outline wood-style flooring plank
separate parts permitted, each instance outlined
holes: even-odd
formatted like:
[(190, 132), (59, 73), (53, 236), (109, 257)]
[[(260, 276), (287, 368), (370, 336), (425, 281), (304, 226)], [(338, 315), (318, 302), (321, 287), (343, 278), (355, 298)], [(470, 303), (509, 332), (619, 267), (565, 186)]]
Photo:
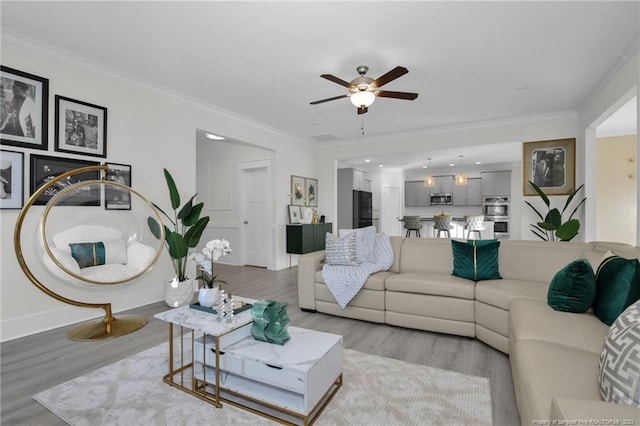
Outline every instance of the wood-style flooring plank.
[[(402, 328), (337, 317), (320, 313), (301, 312), (297, 302), (297, 267), (274, 271), (253, 267), (244, 267), (216, 264), (215, 271), (219, 278), (228, 282), (231, 293), (258, 299), (269, 299), (287, 302), (291, 325), (343, 335), (345, 348), (467, 374), (490, 378), (493, 417), (495, 426), (519, 425), (508, 356), (474, 339)], [(34, 394), (164, 342), (169, 334), (166, 323), (153, 319), (154, 314), (168, 309), (162, 301), (125, 312), (148, 317), (150, 321), (144, 328), (128, 335), (98, 342), (74, 342), (65, 338), (72, 325), (3, 343), (0, 350), (1, 425), (61, 425), (66, 424), (31, 398)]]

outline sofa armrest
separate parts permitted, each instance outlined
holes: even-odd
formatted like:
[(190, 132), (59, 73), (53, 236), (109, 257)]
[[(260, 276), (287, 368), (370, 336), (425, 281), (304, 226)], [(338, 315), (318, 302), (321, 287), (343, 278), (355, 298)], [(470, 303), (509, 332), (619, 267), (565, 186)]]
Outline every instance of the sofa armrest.
[(316, 310), (315, 300), (315, 273), (321, 270), (325, 257), (325, 250), (300, 255), (298, 259), (298, 298), (299, 306), (301, 309)]
[[(640, 425), (640, 408), (614, 403), (602, 401), (582, 399), (564, 398), (553, 398), (551, 406), (551, 420), (591, 420), (593, 424), (603, 424)], [(614, 421), (617, 423), (603, 423), (604, 420), (610, 421)], [(597, 419), (601, 423), (594, 423)]]

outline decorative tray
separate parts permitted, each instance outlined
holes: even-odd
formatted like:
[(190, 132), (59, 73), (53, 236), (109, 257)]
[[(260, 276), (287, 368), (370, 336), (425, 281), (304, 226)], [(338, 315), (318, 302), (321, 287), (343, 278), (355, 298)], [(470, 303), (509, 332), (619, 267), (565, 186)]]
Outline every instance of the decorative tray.
[[(244, 311), (252, 308), (253, 306), (252, 304), (239, 301), (234, 301), (234, 309), (233, 311), (234, 315)], [(217, 310), (214, 308), (210, 308), (202, 306), (197, 302), (189, 305), (190, 308), (213, 314), (217, 314)]]

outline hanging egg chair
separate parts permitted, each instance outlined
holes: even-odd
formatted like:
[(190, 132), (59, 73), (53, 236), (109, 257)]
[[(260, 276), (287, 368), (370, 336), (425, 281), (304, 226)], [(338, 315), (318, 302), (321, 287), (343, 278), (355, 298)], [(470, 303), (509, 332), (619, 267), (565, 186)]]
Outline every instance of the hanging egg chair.
[[(66, 304), (88, 308), (99, 308), (105, 311), (105, 318), (87, 322), (71, 330), (66, 336), (72, 340), (89, 341), (124, 335), (141, 328), (148, 322), (146, 317), (130, 315), (113, 316), (111, 303), (95, 302), (84, 302), (63, 296), (64, 287), (60, 288), (58, 282), (89, 289), (97, 289), (131, 282), (148, 273), (156, 265), (164, 246), (164, 229), (159, 239), (152, 235), (146, 224), (148, 217), (155, 217), (160, 224), (161, 218), (156, 208), (143, 195), (124, 183), (107, 179), (110, 174), (108, 165), (78, 168), (47, 179), (44, 183), (30, 198), (19, 213), (14, 232), (14, 245), (19, 264), (27, 277), (36, 287), (48, 295)], [(37, 226), (23, 226), (34, 203), (42, 203), (43, 198), (48, 200), (41, 214), (37, 219)], [(25, 256), (22, 244), (24, 237), (23, 233), (34, 233), (39, 254)], [(32, 264), (37, 259), (41, 260), (40, 269), (49, 273), (40, 273), (44, 278), (38, 278), (34, 272), (39, 268)], [(79, 180), (78, 176), (93, 176), (97, 178), (86, 180)], [(101, 172), (106, 176), (99, 179)]]

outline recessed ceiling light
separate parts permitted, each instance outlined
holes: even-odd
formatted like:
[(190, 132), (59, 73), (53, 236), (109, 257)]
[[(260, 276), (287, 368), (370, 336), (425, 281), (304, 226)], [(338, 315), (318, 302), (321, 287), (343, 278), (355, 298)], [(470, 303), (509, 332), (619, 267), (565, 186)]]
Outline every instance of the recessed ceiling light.
[(475, 163), (476, 165), (480, 165), (482, 163), (480, 161), (476, 161)]
[(365, 163), (366, 161), (367, 163), (371, 161), (370, 159), (365, 159)]
[(207, 132), (205, 134), (206, 138), (214, 140), (224, 140), (227, 138), (218, 135)]
[(450, 167), (454, 167), (456, 165), (454, 163), (450, 163), (449, 165)]
[(383, 166), (383, 164), (379, 164), (378, 167), (382, 168)]
[(423, 165), (422, 168), (425, 169), (428, 167), (425, 165)]

